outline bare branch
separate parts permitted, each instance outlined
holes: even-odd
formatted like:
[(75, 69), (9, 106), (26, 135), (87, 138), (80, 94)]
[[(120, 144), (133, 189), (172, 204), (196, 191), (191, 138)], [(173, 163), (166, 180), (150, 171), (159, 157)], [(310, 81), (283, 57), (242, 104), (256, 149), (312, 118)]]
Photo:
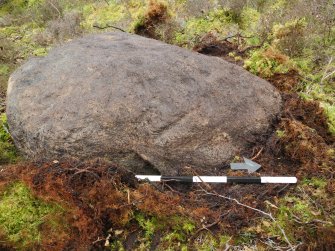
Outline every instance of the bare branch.
[(93, 27), (96, 28), (100, 29), (113, 28), (119, 30), (123, 32), (127, 32), (121, 28), (111, 25), (107, 25), (103, 27), (98, 25), (99, 24), (93, 24)]
[(250, 159), (253, 160), (254, 160), (259, 157), (259, 156), (262, 152), (264, 148), (262, 147), (259, 151), (255, 156)]

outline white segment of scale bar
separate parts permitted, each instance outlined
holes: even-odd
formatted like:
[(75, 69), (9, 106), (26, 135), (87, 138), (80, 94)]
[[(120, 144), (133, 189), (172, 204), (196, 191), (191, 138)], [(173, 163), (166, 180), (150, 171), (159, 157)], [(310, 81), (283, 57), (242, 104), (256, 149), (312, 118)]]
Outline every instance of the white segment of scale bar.
[(284, 184), (291, 183), (297, 183), (297, 178), (295, 177), (274, 177), (268, 176), (264, 176), (262, 177), (261, 178), (261, 183), (286, 183)]

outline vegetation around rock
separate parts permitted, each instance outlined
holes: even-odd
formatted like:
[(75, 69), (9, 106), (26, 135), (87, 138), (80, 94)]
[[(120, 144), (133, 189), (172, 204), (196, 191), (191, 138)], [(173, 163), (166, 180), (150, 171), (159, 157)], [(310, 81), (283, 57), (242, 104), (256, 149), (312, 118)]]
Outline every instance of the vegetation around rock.
[[(184, 0), (147, 1), (46, 0), (0, 0), (0, 139), (0, 245), (2, 249), (75, 250), (105, 249), (110, 250), (324, 250), (335, 250), (334, 178), (335, 156), (334, 144), (335, 126), (335, 26), (333, 1), (327, 0), (216, 1)], [(136, 33), (190, 49), (207, 55), (220, 57), (243, 67), (273, 84), (281, 93), (284, 102), (282, 116), (263, 145), (252, 141), (249, 149), (234, 156), (234, 161), (240, 160), (242, 156), (252, 158), (262, 165), (261, 174), (272, 175), (296, 175), (299, 181), (296, 186), (272, 185), (233, 185), (223, 186), (138, 183), (132, 174), (105, 160), (94, 160), (83, 163), (77, 160), (55, 160), (50, 163), (28, 162), (17, 153), (6, 124), (5, 101), (8, 78), (28, 57), (46, 55), (51, 48), (84, 34), (105, 32), (114, 30)], [(223, 166), (214, 175), (244, 175), (242, 171), (234, 172)], [(208, 174), (205, 170), (185, 168), (181, 174), (189, 175)]]

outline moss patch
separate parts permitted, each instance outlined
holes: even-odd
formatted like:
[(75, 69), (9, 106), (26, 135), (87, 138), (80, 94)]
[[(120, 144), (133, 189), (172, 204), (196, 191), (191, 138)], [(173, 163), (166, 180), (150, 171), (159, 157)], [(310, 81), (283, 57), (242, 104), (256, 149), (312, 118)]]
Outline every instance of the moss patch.
[(47, 238), (41, 234), (40, 228), (42, 224), (48, 224), (55, 228), (61, 225), (62, 217), (64, 210), (59, 205), (55, 204), (46, 203), (34, 197), (28, 187), (20, 182), (11, 184), (7, 187), (2, 196), (0, 203), (0, 227), (1, 231), (14, 246), (18, 248), (28, 248), (33, 246), (42, 242), (42, 238)]
[(270, 77), (277, 73), (286, 73), (292, 70), (295, 70), (295, 66), (293, 61), (290, 58), (273, 47), (269, 46), (265, 46), (262, 50), (257, 50), (252, 53), (249, 59), (245, 61), (244, 67), (252, 73), (261, 77), (266, 78)]
[(3, 164), (15, 163), (18, 159), (19, 157), (16, 149), (14, 145), (11, 137), (8, 131), (8, 127), (6, 115), (1, 113), (0, 118), (0, 165)]
[(191, 18), (187, 20), (182, 30), (175, 33), (175, 42), (176, 44), (192, 48), (200, 41), (203, 36), (210, 32), (215, 32), (218, 36), (220, 38), (227, 36), (229, 32), (233, 31), (234, 29), (237, 30), (236, 18), (233, 13), (227, 9), (218, 9), (216, 10), (210, 11), (207, 15), (199, 18)]

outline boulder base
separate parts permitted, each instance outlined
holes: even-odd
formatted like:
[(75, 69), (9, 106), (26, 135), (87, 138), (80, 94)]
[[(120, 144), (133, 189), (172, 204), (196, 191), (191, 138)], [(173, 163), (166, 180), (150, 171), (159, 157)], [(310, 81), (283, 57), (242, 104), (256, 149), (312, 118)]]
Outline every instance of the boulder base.
[(51, 51), (45, 58), (31, 58), (13, 74), (9, 80), (7, 114), (11, 133), (18, 148), (28, 157), (53, 159), (63, 157), (78, 157), (84, 159), (95, 157), (104, 157), (115, 161), (120, 165), (138, 171), (149, 163), (164, 174), (175, 174), (181, 166), (187, 165), (211, 169), (221, 166), (229, 161), (239, 152), (245, 150), (249, 142), (256, 139), (269, 131), (273, 121), (280, 112), (281, 100), (279, 93), (268, 82), (253, 75), (241, 68), (219, 58), (206, 56), (154, 40), (124, 33), (108, 33), (88, 36), (68, 43)]

